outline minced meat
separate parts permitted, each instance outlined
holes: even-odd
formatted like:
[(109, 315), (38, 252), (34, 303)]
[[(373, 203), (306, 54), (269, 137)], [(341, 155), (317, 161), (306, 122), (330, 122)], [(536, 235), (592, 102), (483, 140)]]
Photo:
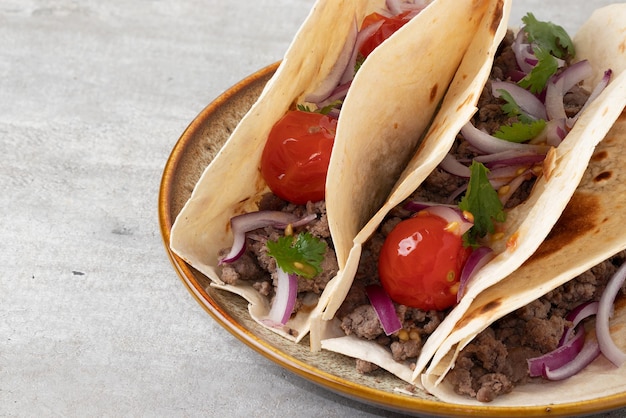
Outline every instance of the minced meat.
[[(620, 265), (626, 261), (626, 252), (621, 252), (538, 299), (500, 319), (486, 329), (461, 351), (454, 367), (444, 379), (454, 387), (457, 393), (475, 398), (480, 401), (487, 402), (502, 394), (510, 392), (514, 386), (530, 381), (528, 370), (527, 359), (539, 356), (556, 349), (565, 327), (571, 325), (563, 318), (567, 313), (584, 302), (598, 300), (608, 281)], [(626, 285), (621, 290), (621, 295), (626, 295)], [(499, 385), (494, 385), (494, 377), (498, 381)]]
[[(268, 255), (266, 241), (274, 241), (284, 235), (284, 231), (270, 226), (252, 231), (247, 234), (247, 244), (245, 253), (237, 260), (222, 266), (221, 278), (225, 283), (233, 285), (247, 284), (253, 286), (260, 294), (272, 298), (274, 294), (277, 267), (275, 259)], [(324, 201), (302, 205), (294, 205), (284, 201), (269, 192), (262, 197), (259, 203), (259, 210), (283, 211), (293, 213), (300, 217), (310, 214), (317, 214), (317, 219), (298, 229), (295, 233), (306, 231), (318, 238), (325, 240), (327, 244), (327, 249), (321, 266), (322, 272), (312, 279), (298, 277), (298, 300), (294, 309), (295, 313), (302, 305), (300, 299), (310, 294), (319, 295), (327, 285), (328, 281), (336, 275), (339, 269), (330, 233)], [(230, 249), (226, 248), (219, 253), (220, 257), (228, 253)]]

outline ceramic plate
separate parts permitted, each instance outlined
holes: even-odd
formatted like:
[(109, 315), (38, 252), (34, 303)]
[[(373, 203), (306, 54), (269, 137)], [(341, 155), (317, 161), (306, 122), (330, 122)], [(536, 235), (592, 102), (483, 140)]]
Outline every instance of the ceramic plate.
[(209, 287), (210, 280), (195, 270), (171, 252), (168, 245), (172, 223), (189, 197), (201, 174), (246, 112), (260, 94), (262, 89), (277, 68), (276, 64), (261, 70), (238, 83), (205, 108), (189, 126), (176, 144), (165, 167), (160, 188), (159, 205), (159, 215), (161, 231), (170, 260), (186, 286), (203, 308), (217, 321), (240, 340), (279, 365), (315, 383), (345, 396), (385, 408), (409, 413), (451, 416), (568, 416), (602, 412), (626, 405), (626, 393), (578, 403), (517, 408), (506, 408), (489, 406), (461, 406), (448, 404), (420, 391), (411, 395), (401, 392), (409, 386), (381, 369), (369, 375), (356, 373), (353, 359), (331, 352), (311, 353), (307, 339), (296, 345), (261, 327), (249, 317), (246, 301), (236, 295)]

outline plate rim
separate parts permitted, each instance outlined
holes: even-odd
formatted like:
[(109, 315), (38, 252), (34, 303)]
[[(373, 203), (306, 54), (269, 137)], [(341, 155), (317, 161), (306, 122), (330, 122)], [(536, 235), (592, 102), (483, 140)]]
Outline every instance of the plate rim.
[(164, 166), (159, 187), (158, 202), (158, 218), (162, 241), (169, 259), (180, 280), (199, 305), (219, 324), (242, 342), (269, 360), (305, 379), (326, 389), (348, 398), (396, 412), (415, 414), (429, 414), (439, 416), (488, 416), (493, 417), (505, 414), (512, 417), (547, 416), (565, 416), (602, 413), (621, 408), (626, 407), (626, 392), (590, 400), (560, 404), (517, 407), (510, 407), (485, 404), (484, 406), (453, 404), (438, 400), (430, 400), (371, 388), (329, 373), (306, 363), (292, 356), (252, 333), (221, 307), (194, 278), (195, 273), (189, 265), (172, 251), (169, 245), (171, 228), (175, 217), (172, 213), (171, 199), (174, 179), (181, 159), (193, 137), (211, 115), (252, 84), (260, 82), (265, 77), (271, 76), (277, 69), (281, 62), (276, 62), (252, 73), (227, 89), (200, 111), (189, 124), (176, 142)]

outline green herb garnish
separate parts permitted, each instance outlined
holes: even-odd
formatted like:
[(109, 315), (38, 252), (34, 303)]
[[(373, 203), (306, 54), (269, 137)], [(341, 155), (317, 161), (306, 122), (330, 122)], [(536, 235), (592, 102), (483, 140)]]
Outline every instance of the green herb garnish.
[(495, 232), (495, 222), (504, 222), (506, 219), (506, 213), (500, 200), (496, 191), (489, 182), (487, 175), (489, 171), (483, 164), (474, 161), (470, 167), (470, 178), (467, 190), (465, 195), (459, 204), (459, 208), (464, 211), (470, 212), (474, 218), (474, 224), (472, 228), (466, 232), (463, 238), (464, 242), (467, 246), (476, 246), (478, 239)]
[(314, 113), (319, 113), (325, 115), (329, 114), (334, 108), (339, 108), (342, 104), (342, 100), (336, 100), (326, 106), (322, 107), (321, 109), (311, 110), (311, 109), (308, 105), (298, 104), (296, 106), (299, 111)]
[(575, 54), (575, 48), (573, 42), (563, 27), (550, 22), (538, 21), (532, 13), (528, 13), (522, 20), (525, 25), (523, 29), (526, 33), (529, 41), (538, 47), (549, 52), (558, 58), (564, 58), (569, 55), (573, 57)]
[(522, 143), (530, 140), (538, 136), (546, 127), (546, 120), (540, 119), (529, 123), (517, 122), (510, 125), (502, 125), (493, 135), (494, 137), (511, 142)]
[(295, 274), (307, 278), (312, 278), (318, 275), (322, 270), (321, 265), (325, 255), (327, 243), (307, 232), (294, 235), (284, 236), (275, 241), (267, 241), (268, 254), (276, 260), (278, 266), (287, 273)]
[(557, 58), (564, 59), (569, 56), (572, 57), (576, 54), (573, 42), (563, 27), (549, 22), (538, 21), (532, 13), (528, 13), (522, 20), (525, 25), (522, 29), (526, 33), (528, 40), (532, 45), (534, 53), (538, 61), (529, 74), (524, 77), (518, 84), (534, 93), (538, 93), (542, 91), (550, 77), (555, 74), (558, 69), (558, 65)]

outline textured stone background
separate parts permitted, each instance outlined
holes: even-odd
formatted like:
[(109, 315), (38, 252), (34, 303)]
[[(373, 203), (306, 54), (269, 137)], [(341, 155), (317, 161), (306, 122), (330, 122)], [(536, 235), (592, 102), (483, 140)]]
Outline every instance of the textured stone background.
[[(162, 170), (170, 151), (183, 130), (203, 107), (240, 79), (281, 58), (292, 37), (312, 5), (312, 0), (262, 0), (233, 2), (214, 0), (2, 0), (0, 7), (0, 387), (0, 416), (277, 416), (397, 416), (335, 395), (280, 368), (244, 345), (213, 321), (182, 286), (164, 251), (157, 222), (157, 194)], [(608, 1), (528, 1), (515, 3), (514, 23), (529, 9), (539, 17), (550, 16), (575, 31), (592, 9)]]

